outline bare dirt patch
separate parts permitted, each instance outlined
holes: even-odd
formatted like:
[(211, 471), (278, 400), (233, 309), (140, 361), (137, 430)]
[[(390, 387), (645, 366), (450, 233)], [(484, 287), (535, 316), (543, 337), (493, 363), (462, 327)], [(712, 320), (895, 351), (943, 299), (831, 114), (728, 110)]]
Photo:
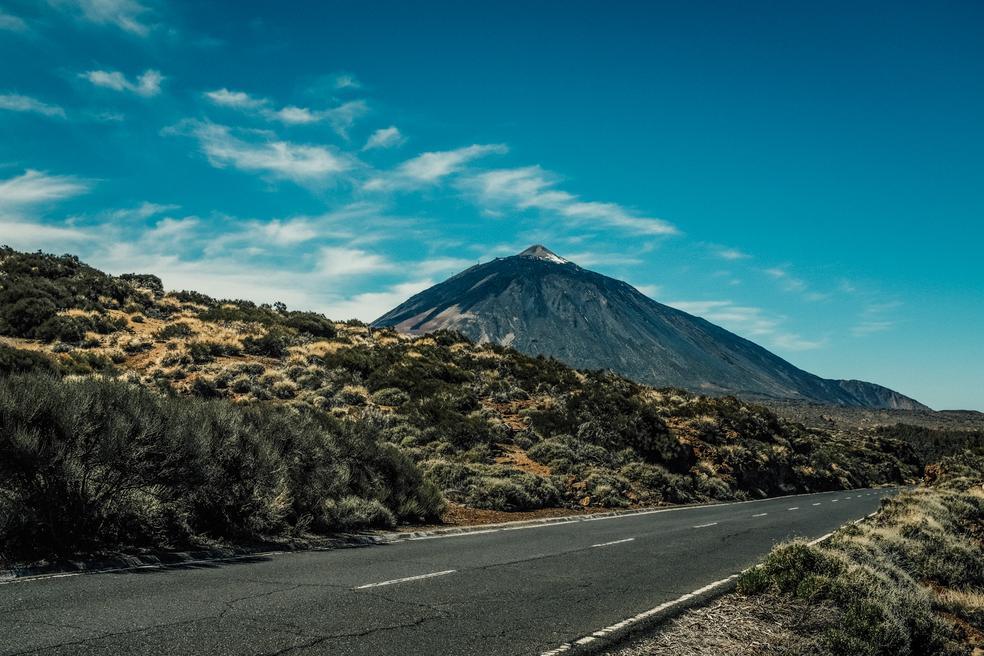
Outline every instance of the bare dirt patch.
[(694, 609), (669, 622), (653, 636), (642, 641), (609, 653), (610, 656), (789, 656), (808, 653), (811, 638), (824, 628), (839, 620), (839, 611), (829, 606), (810, 605), (788, 598), (757, 598), (730, 594), (705, 607)]

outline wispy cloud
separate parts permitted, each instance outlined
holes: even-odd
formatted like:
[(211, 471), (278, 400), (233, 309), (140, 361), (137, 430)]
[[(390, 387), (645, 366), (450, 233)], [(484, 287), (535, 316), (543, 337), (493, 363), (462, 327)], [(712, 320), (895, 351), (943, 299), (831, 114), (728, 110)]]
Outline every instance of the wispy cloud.
[(520, 210), (531, 208), (554, 213), (579, 225), (593, 227), (615, 227), (635, 234), (650, 235), (670, 235), (679, 234), (679, 230), (670, 223), (661, 219), (641, 216), (616, 203), (607, 202), (585, 201), (573, 194), (556, 188), (557, 182), (556, 176), (545, 171), (539, 165), (519, 168), (499, 169), (477, 173), (463, 181), (462, 186), (476, 197), (479, 202), (493, 210), (507, 205)]
[(127, 220), (132, 219), (143, 220), (162, 213), (169, 212), (179, 209), (180, 206), (172, 204), (159, 204), (145, 201), (136, 207), (114, 210), (110, 215), (113, 219), (122, 220)]
[(327, 122), (337, 134), (347, 139), (350, 130), (358, 119), (369, 111), (368, 104), (363, 100), (353, 100), (329, 109), (315, 109), (292, 105), (285, 105), (276, 110), (274, 103), (270, 99), (251, 95), (245, 92), (222, 88), (205, 92), (204, 96), (214, 104), (234, 109), (287, 125), (303, 125), (321, 122)]
[(279, 220), (275, 219), (267, 222), (250, 222), (248, 230), (255, 241), (261, 240), (279, 246), (291, 246), (315, 239), (321, 234), (312, 221), (302, 218)]
[(714, 247), (713, 252), (718, 257), (730, 261), (742, 260), (750, 258), (751, 256), (737, 249), (724, 247)]
[(362, 87), (360, 82), (355, 75), (347, 73), (340, 73), (335, 75), (333, 84), (335, 89), (341, 90), (348, 89), (358, 89)]
[(15, 208), (55, 201), (74, 196), (87, 192), (90, 185), (85, 181), (73, 176), (51, 175), (40, 171), (28, 169), (22, 175), (0, 181), (0, 208)]
[(393, 171), (371, 179), (362, 187), (369, 191), (374, 191), (405, 188), (415, 188), (434, 184), (451, 175), (459, 172), (472, 161), (490, 154), (505, 154), (508, 150), (504, 144), (474, 144), (469, 146), (451, 150), (426, 152), (405, 161)]
[(323, 308), (324, 313), (330, 317), (338, 319), (356, 318), (365, 321), (375, 320), (408, 298), (435, 284), (434, 280), (428, 278), (398, 283), (387, 287), (383, 291), (375, 292), (359, 293), (349, 298), (330, 303)]
[(79, 74), (95, 86), (107, 88), (121, 92), (128, 92), (145, 97), (152, 97), (159, 94), (164, 76), (158, 71), (149, 68), (132, 82), (122, 73), (117, 71), (94, 70)]
[(382, 255), (368, 252), (361, 249), (342, 247), (324, 247), (320, 251), (319, 273), (325, 276), (334, 278), (368, 274), (394, 270), (395, 265)]
[(805, 281), (790, 274), (786, 268), (782, 267), (773, 267), (762, 270), (766, 275), (778, 281), (782, 289), (791, 292), (804, 292), (808, 287)]
[(16, 32), (24, 32), (29, 28), (24, 20), (16, 16), (4, 12), (0, 9), (0, 30), (4, 30)]
[(807, 339), (795, 333), (782, 330), (781, 326), (784, 318), (769, 316), (762, 308), (737, 304), (729, 300), (706, 300), (704, 301), (674, 301), (666, 304), (688, 313), (702, 317), (748, 338), (764, 341), (771, 346), (789, 351), (800, 351), (820, 348), (827, 343), (827, 339)]
[(44, 116), (66, 118), (65, 110), (59, 106), (45, 103), (34, 98), (28, 96), (13, 94), (4, 94), (0, 96), (0, 109), (12, 111), (36, 113)]
[(34, 250), (39, 249), (52, 250), (64, 244), (70, 247), (79, 243), (97, 239), (97, 235), (89, 231), (75, 227), (45, 224), (38, 222), (0, 216), (0, 244), (24, 250)]
[(221, 88), (216, 90), (205, 92), (205, 95), (209, 100), (218, 105), (240, 109), (255, 109), (264, 106), (268, 102), (266, 99), (254, 97), (247, 93), (239, 91), (231, 91), (225, 88)]
[(362, 150), (385, 149), (396, 147), (404, 143), (405, 139), (397, 127), (391, 125), (390, 127), (378, 129), (371, 134)]
[(564, 258), (572, 262), (581, 266), (587, 267), (603, 265), (610, 266), (617, 266), (636, 265), (642, 262), (640, 258), (623, 253), (618, 253), (591, 251), (583, 251), (566, 254), (562, 254)]
[(633, 285), (637, 290), (649, 298), (654, 299), (662, 294), (662, 286), (657, 284), (637, 284)]
[(197, 139), (203, 153), (211, 164), (217, 168), (232, 167), (249, 172), (269, 174), (301, 183), (323, 181), (351, 168), (350, 158), (324, 146), (307, 145), (278, 140), (266, 135), (264, 141), (254, 142), (235, 137), (230, 128), (216, 124), (191, 121), (165, 131), (174, 134), (189, 134)]
[(861, 312), (857, 322), (851, 329), (851, 334), (856, 337), (864, 337), (869, 335), (888, 331), (894, 328), (899, 322), (892, 317), (893, 311), (901, 307), (903, 303), (897, 300), (890, 301), (882, 301), (868, 304)]
[(149, 34), (151, 27), (145, 20), (151, 11), (146, 6), (135, 0), (48, 0), (51, 4), (57, 7), (73, 11), (81, 18), (91, 23), (103, 25), (112, 25), (129, 33), (144, 37)]
[(354, 125), (356, 120), (368, 112), (368, 107), (364, 100), (355, 100), (343, 104), (335, 108), (327, 110), (321, 113), (327, 120), (337, 134), (346, 139), (350, 138), (348, 132)]
[(474, 260), (470, 260), (462, 258), (450, 257), (438, 257), (425, 260), (414, 265), (413, 268), (418, 275), (430, 276), (441, 274), (457, 273), (470, 267), (478, 263)]

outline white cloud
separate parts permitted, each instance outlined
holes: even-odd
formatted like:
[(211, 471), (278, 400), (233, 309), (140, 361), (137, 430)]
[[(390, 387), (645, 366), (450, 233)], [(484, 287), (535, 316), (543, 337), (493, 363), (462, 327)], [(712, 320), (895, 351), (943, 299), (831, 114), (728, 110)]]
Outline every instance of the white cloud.
[(302, 219), (293, 219), (289, 220), (274, 220), (264, 223), (253, 223), (252, 227), (256, 234), (265, 240), (279, 246), (286, 246), (298, 244), (318, 237), (319, 233), (309, 220)]
[(386, 128), (378, 129), (371, 134), (362, 150), (385, 149), (395, 147), (400, 145), (405, 142), (405, 139), (397, 127), (391, 126)]
[(587, 267), (602, 265), (614, 266), (625, 265), (634, 265), (642, 263), (642, 259), (622, 253), (610, 253), (590, 251), (591, 252), (577, 252), (566, 254), (563, 257), (576, 264)]
[(30, 112), (52, 117), (58, 117), (65, 118), (66, 114), (63, 108), (42, 102), (32, 97), (14, 94), (4, 94), (0, 96), (0, 109), (22, 112)]
[(19, 17), (0, 11), (0, 30), (4, 30), (22, 32), (27, 30), (27, 24)]
[(86, 182), (72, 176), (49, 175), (39, 171), (28, 169), (20, 176), (0, 181), (0, 208), (5, 208), (24, 206), (45, 202), (59, 200), (87, 192), (89, 187)]
[(763, 270), (767, 275), (779, 281), (781, 288), (786, 291), (793, 292), (804, 292), (808, 289), (805, 281), (791, 275), (785, 268), (779, 267), (771, 267)]
[(520, 210), (532, 208), (551, 212), (570, 219), (575, 223), (619, 228), (635, 234), (650, 235), (671, 235), (680, 233), (676, 227), (662, 219), (638, 216), (616, 203), (585, 201), (568, 192), (556, 189), (556, 177), (537, 166), (492, 170), (476, 174), (463, 181), (463, 188), (475, 195), (480, 204), (491, 205), (493, 210), (504, 205), (510, 205)]
[(636, 289), (649, 298), (654, 299), (662, 294), (662, 286), (655, 284), (647, 284), (643, 285), (633, 285)]
[(356, 89), (361, 88), (361, 84), (355, 75), (342, 73), (335, 76), (334, 83), (334, 87), (339, 90), (344, 89)]
[(562, 215), (573, 218), (596, 221), (602, 224), (623, 229), (638, 234), (661, 235), (671, 235), (680, 233), (677, 229), (669, 223), (660, 219), (634, 216), (618, 204), (612, 203), (590, 202), (574, 202), (560, 205), (557, 209)]
[(202, 151), (213, 166), (220, 168), (231, 166), (244, 171), (266, 173), (298, 182), (320, 181), (349, 169), (351, 164), (346, 157), (337, 154), (326, 147), (299, 144), (271, 139), (260, 143), (251, 143), (233, 136), (228, 127), (209, 123), (190, 122), (184, 125), (190, 127), (190, 134), (198, 139)]
[(898, 321), (887, 316), (904, 304), (898, 300), (892, 300), (872, 303), (868, 304), (862, 311), (857, 324), (851, 328), (852, 335), (856, 337), (862, 337), (890, 330), (896, 326)]
[(719, 257), (726, 260), (732, 261), (751, 258), (749, 257), (751, 256), (737, 249), (731, 248), (726, 248), (722, 247), (715, 250), (715, 254)]
[(886, 320), (865, 320), (852, 327), (851, 331), (852, 335), (859, 337), (890, 330), (896, 325), (896, 321)]
[(382, 256), (359, 249), (344, 247), (325, 247), (320, 250), (319, 273), (329, 277), (343, 277), (375, 273), (394, 270), (394, 264)]
[(457, 273), (477, 264), (476, 260), (470, 260), (462, 258), (446, 257), (440, 257), (423, 261), (415, 265), (411, 265), (419, 275), (430, 276), (443, 273)]
[(825, 338), (813, 340), (807, 339), (795, 334), (787, 333), (779, 333), (772, 336), (770, 340), (775, 347), (789, 351), (798, 351), (813, 350), (821, 348), (827, 344), (828, 340)]
[(291, 105), (284, 106), (279, 109), (272, 109), (270, 99), (257, 97), (241, 91), (233, 91), (226, 88), (221, 88), (216, 90), (205, 92), (205, 97), (215, 104), (258, 115), (269, 121), (275, 121), (288, 125), (303, 125), (327, 121), (340, 136), (347, 139), (349, 130), (358, 118), (368, 112), (368, 106), (364, 100), (353, 100), (333, 108), (321, 110)]
[(130, 82), (123, 73), (116, 71), (93, 70), (80, 74), (93, 85), (123, 92), (130, 92), (145, 97), (152, 97), (158, 95), (161, 90), (160, 86), (164, 78), (159, 71), (149, 69), (137, 77), (135, 82)]
[(180, 208), (180, 205), (168, 204), (158, 204), (150, 202), (143, 202), (139, 206), (132, 208), (119, 209), (112, 212), (110, 215), (113, 219), (132, 219), (143, 220), (159, 214), (176, 210)]
[(371, 179), (362, 188), (373, 191), (401, 188), (413, 188), (437, 182), (443, 178), (459, 172), (471, 161), (489, 154), (503, 154), (507, 152), (507, 146), (500, 144), (473, 144), (473, 145), (453, 150), (426, 152), (404, 162), (391, 173)]
[(322, 311), (329, 317), (339, 320), (351, 318), (355, 318), (365, 321), (372, 321), (378, 318), (413, 295), (432, 286), (436, 281), (429, 279), (423, 279), (395, 284), (380, 292), (361, 293), (346, 299), (334, 302), (322, 307)]
[(127, 32), (140, 36), (148, 36), (151, 27), (142, 19), (150, 12), (148, 8), (135, 0), (48, 0), (55, 6), (75, 9), (83, 19), (96, 24), (105, 25), (113, 25)]
[(96, 235), (78, 228), (44, 224), (24, 220), (0, 218), (0, 244), (9, 246), (16, 249), (30, 251), (40, 249), (51, 250), (63, 244), (71, 246), (81, 242), (97, 239)]
[(797, 334), (781, 330), (782, 317), (769, 317), (761, 308), (736, 304), (728, 299), (703, 301), (673, 301), (666, 304), (688, 313), (705, 318), (709, 321), (749, 338), (763, 341), (768, 345), (789, 351), (812, 350), (826, 345), (827, 339), (814, 340), (806, 339)]
[(363, 100), (354, 100), (343, 104), (333, 109), (326, 110), (323, 114), (337, 134), (348, 140), (348, 130), (352, 128), (356, 120), (368, 112), (368, 106)]
[(261, 98), (256, 98), (244, 92), (238, 91), (231, 91), (225, 88), (215, 90), (204, 93), (209, 100), (218, 105), (242, 109), (254, 109), (265, 105), (268, 101)]
[(141, 238), (152, 243), (156, 243), (166, 240), (179, 240), (187, 238), (196, 231), (200, 223), (199, 218), (192, 216), (179, 219), (170, 217), (166, 217), (157, 222), (154, 227), (143, 234)]
[(286, 124), (306, 124), (320, 121), (322, 118), (318, 113), (314, 112), (307, 108), (292, 106), (286, 106), (272, 113), (272, 117)]

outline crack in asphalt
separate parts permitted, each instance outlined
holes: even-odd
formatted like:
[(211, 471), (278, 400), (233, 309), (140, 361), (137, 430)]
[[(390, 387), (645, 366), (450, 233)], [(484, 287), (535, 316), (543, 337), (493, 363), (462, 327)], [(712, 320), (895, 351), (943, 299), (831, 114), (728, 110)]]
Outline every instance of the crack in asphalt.
[[(187, 620), (152, 625), (124, 631), (103, 633), (76, 640), (63, 642), (23, 651), (12, 652), (7, 656), (20, 656), (26, 654), (33, 654), (76, 645), (80, 645), (110, 638), (129, 635), (135, 635), (159, 629), (197, 623), (208, 620), (219, 620), (235, 609), (236, 604), (249, 600), (292, 590), (302, 586), (298, 584), (283, 588), (247, 595), (222, 602), (225, 608), (219, 613)], [(70, 625), (50, 625), (79, 630), (85, 630), (84, 628)], [(44, 624), (51, 624), (35, 620), (33, 623)]]
[[(350, 638), (365, 637), (377, 633), (407, 628), (414, 628), (432, 620), (441, 619), (442, 615), (417, 618), (411, 621), (371, 628), (355, 632), (336, 633), (319, 636), (302, 645), (294, 645), (270, 652), (265, 652), (260, 656), (279, 656), (299, 650), (306, 650), (328, 641), (343, 638)], [(311, 637), (298, 635), (297, 637)]]
[(195, 623), (211, 619), (215, 619), (219, 616), (207, 616), (188, 620), (184, 620), (168, 623), (160, 624), (123, 631), (106, 633), (78, 640), (69, 641), (32, 649), (14, 652), (10, 652), (7, 656), (21, 656), (27, 654), (33, 654), (76, 645), (80, 645), (99, 640), (116, 637), (130, 635), (135, 635), (156, 629), (172, 627)]

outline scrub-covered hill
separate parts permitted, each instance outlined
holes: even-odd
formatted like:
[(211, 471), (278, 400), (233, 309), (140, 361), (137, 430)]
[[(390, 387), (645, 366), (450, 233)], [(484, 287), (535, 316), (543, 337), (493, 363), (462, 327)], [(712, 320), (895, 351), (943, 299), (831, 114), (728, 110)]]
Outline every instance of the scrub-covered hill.
[[(728, 397), (711, 398), (671, 389), (657, 390), (608, 373), (577, 371), (549, 358), (526, 356), (498, 344), (477, 345), (454, 332), (416, 338), (275, 305), (216, 300), (192, 291), (166, 293), (160, 280), (151, 275), (108, 276), (71, 257), (20, 253), (4, 248), (0, 255), (0, 522), (7, 553), (37, 547), (64, 551), (83, 544), (166, 544), (205, 537), (226, 539), (435, 520), (446, 503), (455, 512), (611, 507), (752, 497), (903, 481), (919, 475), (922, 463), (907, 444), (888, 436), (831, 434), (781, 420), (769, 410)], [(50, 537), (66, 531), (58, 522), (74, 524), (71, 543)]]

